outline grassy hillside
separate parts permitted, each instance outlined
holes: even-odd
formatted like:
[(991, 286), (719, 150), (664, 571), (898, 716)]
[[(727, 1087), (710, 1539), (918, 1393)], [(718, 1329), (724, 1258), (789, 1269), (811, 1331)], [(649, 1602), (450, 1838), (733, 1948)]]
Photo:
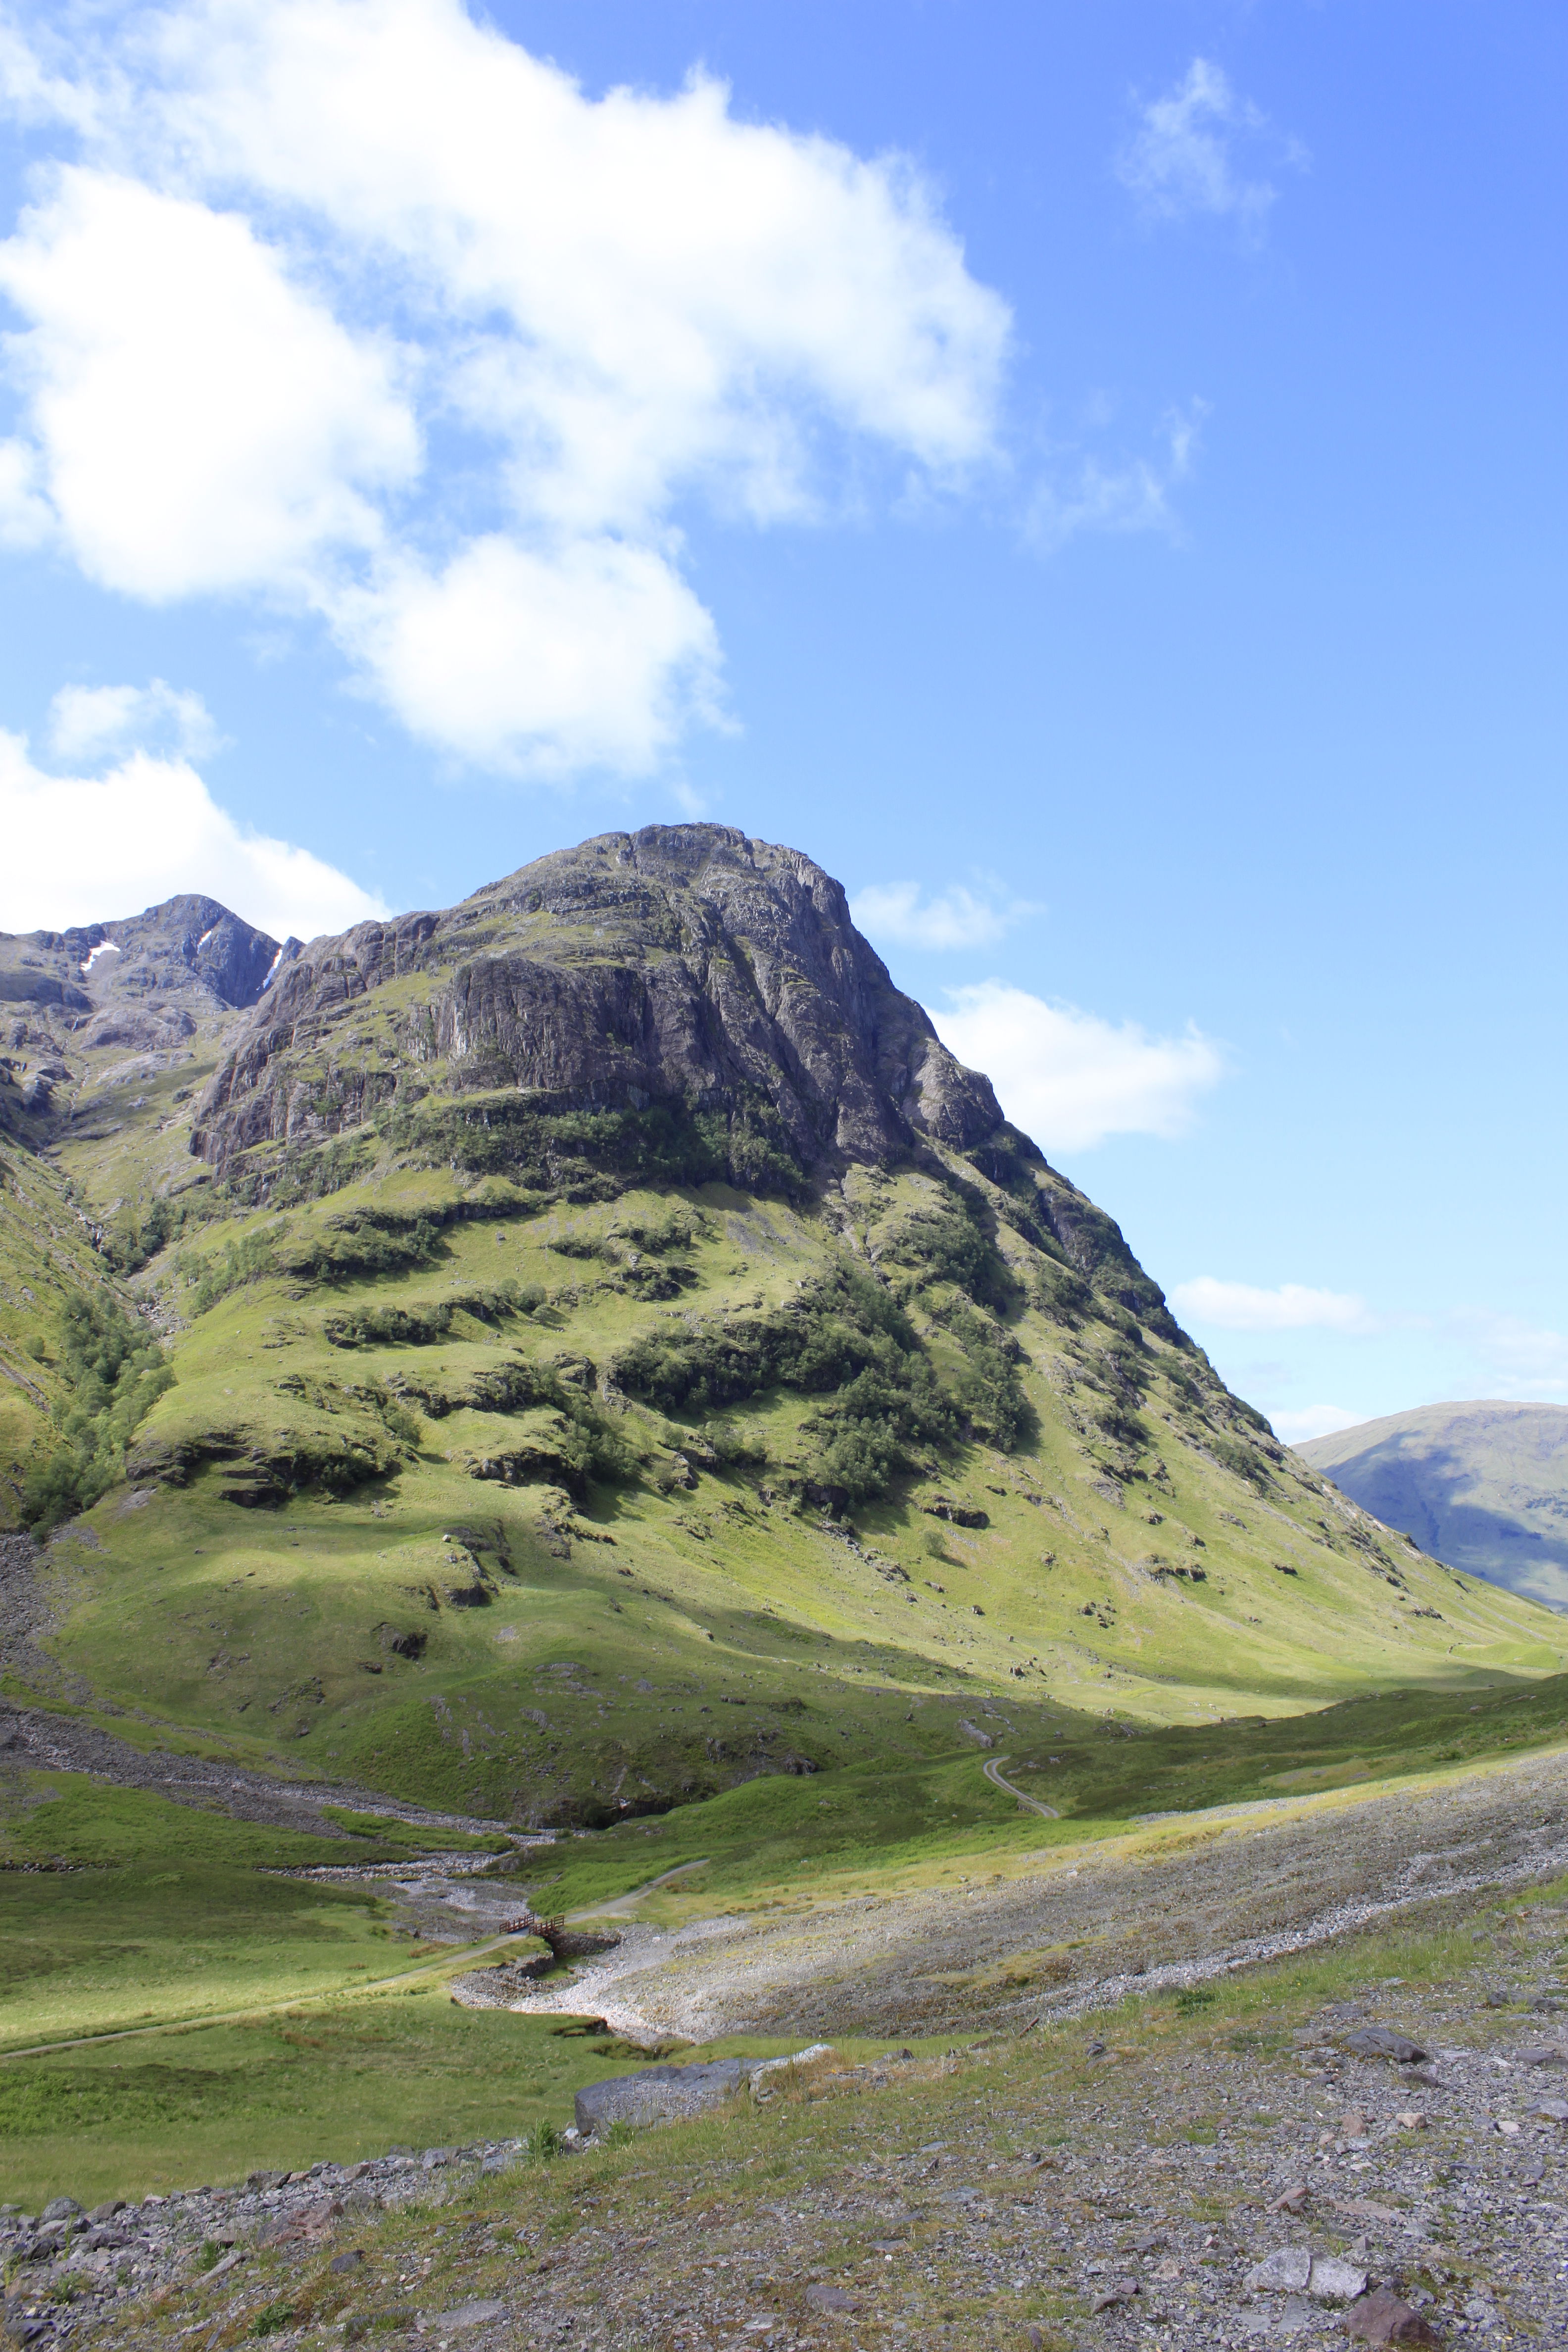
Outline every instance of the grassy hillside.
[(873, 1764), (916, 1772), (1000, 1738), (979, 1716), (1004, 1706), (1006, 1745), (1046, 1740), (1063, 1717), (1167, 1725), (1289, 1715), (1380, 1687), (1455, 1692), (1559, 1672), (1568, 1654), (1551, 1612), (1442, 1567), (1333, 1491), (1226, 1389), (1108, 1219), (1001, 1120), (986, 1081), (955, 1066), (850, 926), (837, 886), (804, 861), (711, 826), (607, 837), (518, 875), (457, 909), (313, 944), (247, 1015), (201, 1010), (177, 1047), (133, 1058), (85, 1033), (37, 1153), (10, 1150), (0, 1203), (0, 1272), (12, 1308), (34, 1471), (7, 1489), (17, 1511), (58, 1525), (42, 1573), (68, 1686), (163, 1738), (520, 1822), (595, 1825), (700, 1801), (763, 1777), (795, 1783)]
[[(50, 1559), (72, 1595), (54, 1651), (105, 1702), (221, 1741), (227, 1751), (521, 1820), (598, 1820), (704, 1796), (751, 1775), (950, 1754), (985, 1696), (1005, 1694), (1015, 1722), (1045, 1729), (1058, 1706), (1154, 1723), (1290, 1711), (1394, 1682), (1438, 1688), (1558, 1668), (1555, 1622), (1426, 1559), (1351, 1509), (1233, 1409), (1200, 1358), (1092, 1297), (1061, 1303), (1062, 1270), (1000, 1222), (992, 1229), (1011, 1285), (1002, 1311), (981, 1304), (911, 1239), (944, 1217), (984, 1244), (931, 1174), (851, 1171), (831, 1203), (759, 1199), (720, 1185), (628, 1191), (583, 1207), (513, 1194), (495, 1181), (391, 1165), (281, 1213), (230, 1211), (162, 1252), (130, 1285), (170, 1338), (175, 1380), (132, 1439), (127, 1477), (55, 1542)], [(875, 1355), (879, 1334), (850, 1290), (875, 1263), (897, 1268), (906, 1348), (889, 1343), (893, 1404), (855, 1424), (840, 1412), (843, 1391), (774, 1380), (778, 1327), (810, 1324), (820, 1347)], [(906, 1408), (927, 1417), (878, 1490), (850, 1503), (831, 1491), (857, 1437), (877, 1445)], [(1018, 1423), (1010, 1446), (947, 1432), (989, 1375)], [(388, 1238), (410, 1258), (384, 1270), (354, 1263)]]

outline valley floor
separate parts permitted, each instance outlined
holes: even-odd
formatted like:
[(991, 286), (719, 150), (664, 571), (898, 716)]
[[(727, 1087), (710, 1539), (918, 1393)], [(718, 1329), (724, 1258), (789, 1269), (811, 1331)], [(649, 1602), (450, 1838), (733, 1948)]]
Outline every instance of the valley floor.
[[(539, 2136), (447, 2149), (430, 2166), (319, 2162), (286, 2185), (160, 2197), (53, 2246), (13, 2213), (5, 2231), (10, 2335), (23, 2343), (219, 2352), (258, 2336), (302, 2349), (405, 2333), (464, 2352), (588, 2343), (622, 2352), (707, 2352), (710, 2347), (1044, 2347), (1044, 2352), (1199, 2352), (1255, 2343), (1340, 2341), (1352, 2303), (1359, 2326), (1402, 2303), (1405, 2342), (1559, 2345), (1568, 2335), (1568, 1763), (1558, 1749), (1425, 1781), (1148, 1823), (1137, 1836), (1057, 1847), (967, 1888), (810, 1906), (784, 1916), (634, 1923), (618, 1950), (527, 2004), (538, 2016), (432, 2011), (422, 2031), (537, 2037), (557, 2013), (696, 2036), (695, 2057), (826, 2038), (823, 2058), (721, 2112), (552, 2162)], [(367, 2007), (339, 2000), (290, 2011), (306, 2064)], [(1353, 2050), (1347, 2038), (1371, 2023), (1397, 2031), (1427, 2054), (1409, 2064)], [(554, 2096), (556, 2127), (591, 2044), (554, 2041)], [(673, 1884), (646, 1907), (693, 1906)]]
[[(12, 2273), (74, 2346), (153, 2352), (179, 2342), (209, 2352), (264, 2335), (282, 2348), (413, 2336), (466, 2352), (590, 2344), (613, 2352), (698, 2352), (698, 2347), (1044, 2347), (1046, 2352), (1197, 2352), (1257, 2344), (1342, 2342), (1348, 2318), (1364, 2341), (1555, 2346), (1568, 2335), (1568, 2121), (1559, 2032), (1537, 1988), (1568, 1934), (1568, 1880), (1503, 1903), (1445, 1900), (1419, 1929), (1384, 1927), (1177, 1996), (1148, 1992), (1032, 2032), (868, 2053), (841, 2044), (764, 2099), (552, 2163), (515, 2148), (437, 2152), (434, 2166), (322, 2168), (294, 2184), (131, 2210), (96, 2235), (119, 2243), (73, 2258), (93, 2305), (48, 2306), (37, 2266)], [(1357, 2053), (1350, 2038), (1371, 2023), (1397, 2030), (1428, 2054), (1416, 2063)], [(12, 2330), (26, 2336), (27, 2306), (14, 2288)]]

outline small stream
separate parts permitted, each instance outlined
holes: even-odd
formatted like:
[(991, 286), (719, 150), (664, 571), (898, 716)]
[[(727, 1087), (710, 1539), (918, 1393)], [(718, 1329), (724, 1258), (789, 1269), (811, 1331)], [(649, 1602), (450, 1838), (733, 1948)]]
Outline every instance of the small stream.
[[(394, 1863), (313, 1866), (287, 1872), (291, 1878), (364, 1890), (395, 1904), (395, 1933), (402, 1931), (426, 1942), (468, 1945), (500, 1932), (505, 1922), (523, 1916), (530, 1908), (523, 1883), (515, 1878), (486, 1878), (493, 1856), (436, 1853)], [(555, 1840), (548, 1833), (513, 1840), (516, 1852), (550, 1848)]]

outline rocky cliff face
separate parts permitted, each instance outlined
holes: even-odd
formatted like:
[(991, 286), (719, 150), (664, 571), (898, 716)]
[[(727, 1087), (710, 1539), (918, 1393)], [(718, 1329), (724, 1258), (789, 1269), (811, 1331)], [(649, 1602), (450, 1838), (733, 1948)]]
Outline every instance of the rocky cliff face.
[[(692, 824), (607, 835), (536, 861), (447, 911), (363, 925), (340, 939), (318, 941), (279, 974), (237, 1035), (203, 1104), (195, 1147), (220, 1169), (258, 1142), (294, 1142), (355, 1123), (386, 1097), (516, 1089), (545, 1110), (642, 1109), (659, 1102), (737, 1117), (760, 1107), (802, 1168), (901, 1159), (922, 1136), (970, 1150), (1005, 1125), (988, 1080), (959, 1066), (852, 924), (842, 887), (806, 856), (716, 824)], [(390, 1025), (373, 1054), (361, 1051), (363, 1013), (380, 1006)]]

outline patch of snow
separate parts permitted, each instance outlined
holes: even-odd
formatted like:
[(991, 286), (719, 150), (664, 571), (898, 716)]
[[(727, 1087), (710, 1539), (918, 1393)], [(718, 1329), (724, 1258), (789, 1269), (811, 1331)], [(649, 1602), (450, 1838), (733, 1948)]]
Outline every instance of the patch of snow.
[(196, 950), (198, 954), (207, 942), (214, 935), (219, 925), (215, 924), (199, 939), (196, 944)]
[(111, 953), (118, 955), (121, 951), (116, 943), (106, 940), (94, 947), (79, 969), (84, 976), (89, 974), (100, 958)]
[(284, 949), (280, 946), (275, 955), (262, 985), (263, 991), (268, 986), (283, 957)]

